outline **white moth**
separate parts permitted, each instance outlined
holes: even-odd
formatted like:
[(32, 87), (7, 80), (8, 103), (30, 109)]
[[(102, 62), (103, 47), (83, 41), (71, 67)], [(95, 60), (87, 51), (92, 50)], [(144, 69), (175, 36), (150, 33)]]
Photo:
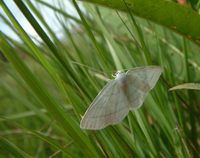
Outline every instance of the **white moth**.
[(138, 109), (143, 103), (149, 91), (154, 87), (160, 76), (162, 72), (162, 68), (158, 66), (148, 66), (146, 67), (140, 67), (129, 70), (125, 73), (126, 72), (118, 72), (115, 79), (108, 82), (104, 88), (100, 92), (91, 104), (84, 115), (79, 126), (83, 129), (88, 129), (95, 130), (105, 128), (106, 126), (116, 124), (123, 120), (130, 110)]

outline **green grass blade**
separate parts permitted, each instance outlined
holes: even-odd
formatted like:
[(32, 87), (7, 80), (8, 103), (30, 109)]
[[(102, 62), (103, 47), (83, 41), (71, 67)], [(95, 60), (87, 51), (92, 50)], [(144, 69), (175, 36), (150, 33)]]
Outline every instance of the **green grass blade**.
[(53, 117), (60, 125), (64, 129), (68, 132), (71, 137), (79, 142), (80, 143), (76, 144), (89, 149), (85, 151), (86, 156), (87, 155), (98, 157), (98, 156), (94, 148), (86, 136), (80, 129), (76, 122), (67, 115), (64, 112), (61, 108), (59, 104), (55, 101), (45, 89), (39, 81), (32, 73), (27, 67), (20, 59), (15, 52), (15, 50), (3, 39), (1, 39), (0, 44), (0, 49), (13, 65), (18, 72), (22, 77), (27, 84), (31, 89), (33, 92), (44, 105)]
[(33, 157), (29, 155), (23, 151), (10, 141), (4, 138), (0, 137), (0, 151), (2, 151), (2, 153), (3, 153), (8, 156), (8, 155), (12, 155), (13, 157), (20, 158), (29, 158)]

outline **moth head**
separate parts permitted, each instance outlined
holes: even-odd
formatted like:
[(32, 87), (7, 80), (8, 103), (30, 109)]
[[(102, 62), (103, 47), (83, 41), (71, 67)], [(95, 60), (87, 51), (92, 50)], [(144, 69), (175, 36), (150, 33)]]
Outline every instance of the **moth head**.
[(117, 71), (113, 76), (117, 79), (122, 77), (123, 75), (124, 77), (124, 72), (122, 71)]

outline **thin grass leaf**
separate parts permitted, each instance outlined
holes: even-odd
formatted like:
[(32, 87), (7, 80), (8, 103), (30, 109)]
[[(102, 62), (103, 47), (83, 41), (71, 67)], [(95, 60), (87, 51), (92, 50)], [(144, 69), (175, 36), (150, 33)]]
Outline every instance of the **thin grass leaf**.
[(63, 152), (64, 154), (65, 152), (65, 156), (69, 158), (73, 158), (73, 154), (68, 151), (67, 146), (68, 146), (72, 143), (74, 142), (70, 142), (69, 144), (65, 145), (64, 146), (64, 147), (58, 144), (55, 140), (48, 136), (42, 134), (36, 131), (30, 131), (32, 134), (48, 143), (57, 149)]
[(185, 84), (181, 84), (173, 87), (169, 89), (170, 91), (177, 90), (187, 89), (190, 90), (200, 90), (200, 84), (198, 83), (183, 83)]
[(13, 65), (18, 72), (22, 77), (27, 84), (38, 98), (46, 107), (55, 120), (60, 124), (60, 126), (68, 132), (70, 136), (79, 142), (77, 145), (78, 145), (89, 148), (85, 152), (86, 155), (95, 156), (95, 157), (99, 157), (96, 151), (84, 133), (80, 131), (79, 127), (75, 121), (76, 120), (71, 119), (70, 116), (66, 115), (57, 102), (50, 95), (45, 89), (42, 85), (42, 83), (36, 78), (34, 76), (30, 70), (28, 68), (21, 60), (15, 52), (15, 51), (5, 40), (1, 38), (0, 43), (0, 49)]
[[(200, 17), (197, 13), (190, 9), (174, 3), (170, 1), (156, 0), (142, 0), (144, 1), (138, 0), (133, 1), (129, 0), (125, 0), (126, 4), (124, 4), (123, 0), (108, 1), (90, 0), (82, 0), (80, 1), (85, 1), (103, 5), (112, 8), (128, 12), (127, 5), (132, 12), (136, 15), (140, 17), (142, 17), (167, 27), (170, 29), (180, 33), (190, 40), (199, 45), (200, 45), (200, 32), (198, 28), (200, 27)], [(175, 20), (170, 20), (173, 19)]]
[(26, 153), (10, 141), (2, 137), (0, 137), (0, 151), (1, 151), (6, 154), (5, 155), (9, 156), (7, 155), (12, 155), (13, 157), (20, 158), (29, 158), (33, 157), (31, 156), (30, 155)]

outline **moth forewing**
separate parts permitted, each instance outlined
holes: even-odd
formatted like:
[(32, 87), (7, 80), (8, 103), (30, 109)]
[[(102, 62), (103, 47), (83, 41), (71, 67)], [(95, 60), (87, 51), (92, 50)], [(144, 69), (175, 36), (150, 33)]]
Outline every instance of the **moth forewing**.
[(158, 80), (160, 76), (163, 71), (163, 69), (159, 66), (147, 66), (145, 67), (140, 67), (132, 69), (127, 71), (127, 76), (134, 76), (138, 78), (139, 80), (143, 81), (143, 82), (148, 84), (151, 90), (154, 87)]
[(86, 112), (81, 121), (80, 126), (83, 129), (90, 129), (92, 130), (101, 129), (109, 125), (115, 124), (121, 122), (122, 120), (127, 114), (129, 110), (128, 105), (127, 99), (125, 97), (123, 93), (120, 89), (119, 81), (117, 80), (113, 80), (101, 91), (92, 103)]

